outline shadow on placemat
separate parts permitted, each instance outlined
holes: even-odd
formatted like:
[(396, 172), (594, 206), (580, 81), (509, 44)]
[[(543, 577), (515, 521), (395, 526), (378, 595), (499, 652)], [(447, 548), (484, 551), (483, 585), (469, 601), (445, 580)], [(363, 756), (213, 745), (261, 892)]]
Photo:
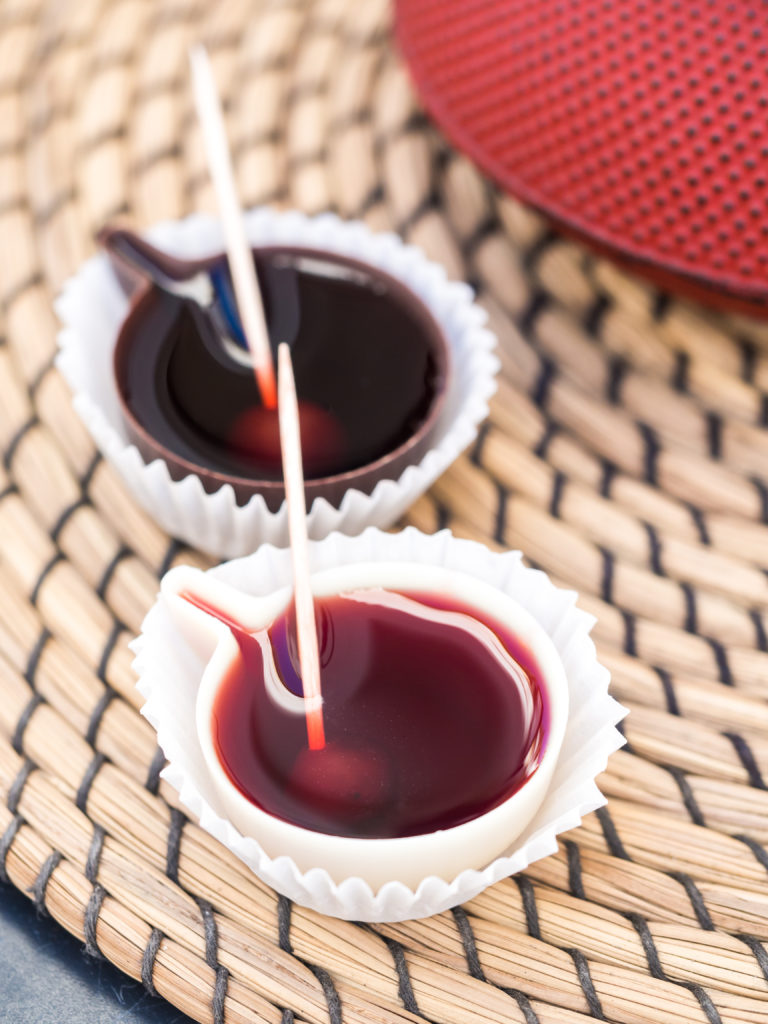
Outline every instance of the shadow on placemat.
[(164, 1000), (147, 994), (141, 983), (133, 980), (106, 961), (100, 961), (87, 955), (80, 941), (68, 933), (50, 917), (38, 916), (35, 905), (10, 885), (0, 885), (0, 1022), (11, 1024), (56, 1024), (103, 1020), (116, 1024), (130, 1020), (132, 1024), (186, 1024), (191, 1020)]

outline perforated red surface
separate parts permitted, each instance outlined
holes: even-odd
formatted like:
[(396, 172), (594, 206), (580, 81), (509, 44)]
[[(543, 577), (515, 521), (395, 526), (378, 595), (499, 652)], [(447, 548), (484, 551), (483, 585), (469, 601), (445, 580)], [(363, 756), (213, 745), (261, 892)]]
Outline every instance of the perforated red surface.
[(714, 287), (739, 298), (768, 303), (768, 3), (682, 0), (397, 0), (398, 36), (426, 105), (454, 142), (509, 191), (549, 214), (559, 223), (664, 278), (662, 283), (708, 290)]

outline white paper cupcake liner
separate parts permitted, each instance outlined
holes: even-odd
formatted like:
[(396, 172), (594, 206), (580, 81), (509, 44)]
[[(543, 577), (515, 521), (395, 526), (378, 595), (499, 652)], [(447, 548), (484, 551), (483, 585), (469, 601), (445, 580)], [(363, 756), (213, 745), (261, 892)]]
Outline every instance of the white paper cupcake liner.
[[(469, 900), (490, 885), (558, 849), (556, 835), (578, 825), (583, 816), (606, 803), (595, 782), (611, 754), (625, 742), (616, 725), (627, 712), (608, 694), (609, 672), (597, 662), (595, 647), (589, 636), (594, 618), (575, 607), (576, 593), (556, 588), (543, 572), (523, 567), (520, 552), (496, 554), (479, 544), (454, 538), (447, 529), (430, 537), (410, 528), (392, 536), (371, 528), (355, 538), (335, 534), (310, 546), (312, 571), (363, 561), (409, 561), (442, 566), (479, 578), (515, 598), (540, 623), (555, 645), (568, 678), (570, 712), (562, 747), (547, 795), (528, 828), (508, 850), (481, 870), (466, 870), (453, 879), (426, 877), (414, 891), (394, 878), (375, 892), (360, 878), (348, 878), (337, 885), (326, 871), (317, 867), (302, 873), (290, 857), (269, 858), (255, 839), (242, 836), (224, 816), (205, 764), (195, 728), (195, 699), (204, 665), (184, 641), (162, 598), (147, 614), (140, 637), (133, 643), (139, 690), (146, 699), (142, 712), (154, 727), (168, 763), (162, 775), (178, 791), (182, 802), (207, 830), (246, 863), (264, 881), (294, 901), (329, 915), (358, 921), (393, 921), (428, 916)], [(290, 583), (290, 552), (265, 545), (255, 555), (223, 564), (209, 571), (217, 578), (248, 593), (262, 596)]]
[[(422, 252), (391, 234), (374, 234), (361, 222), (345, 222), (328, 213), (311, 219), (297, 212), (279, 213), (263, 208), (246, 214), (246, 232), (252, 245), (288, 244), (323, 249), (368, 263), (399, 279), (420, 297), (447, 335), (454, 365), (444, 408), (432, 445), (420, 461), (406, 468), (398, 479), (381, 480), (370, 495), (350, 489), (337, 509), (323, 498), (314, 501), (308, 517), (309, 535), (318, 540), (335, 530), (354, 535), (370, 525), (384, 528), (392, 524), (471, 443), (488, 412), (488, 401), (495, 391), (498, 360), (493, 351), (497, 340), (484, 326), (487, 314), (472, 301), (472, 290), (464, 284), (449, 282), (442, 267), (427, 260)], [(266, 542), (281, 546), (288, 543), (286, 509), (271, 513), (261, 495), (254, 495), (246, 505), (238, 506), (230, 484), (209, 495), (196, 475), (175, 482), (162, 459), (146, 464), (136, 446), (130, 443), (123, 422), (112, 369), (112, 352), (129, 304), (104, 253), (89, 260), (65, 286), (55, 308), (64, 326), (59, 335), (58, 366), (73, 392), (75, 407), (103, 454), (116, 468), (136, 498), (167, 532), (214, 556), (228, 558), (246, 554)], [(190, 259), (223, 251), (223, 237), (219, 220), (198, 214), (182, 221), (157, 224), (146, 235), (159, 248)]]

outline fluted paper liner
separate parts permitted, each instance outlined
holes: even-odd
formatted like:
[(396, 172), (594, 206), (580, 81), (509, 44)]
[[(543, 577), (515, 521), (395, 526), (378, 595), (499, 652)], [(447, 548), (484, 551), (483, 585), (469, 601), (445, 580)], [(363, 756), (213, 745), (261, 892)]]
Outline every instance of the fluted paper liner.
[[(207, 830), (246, 863), (260, 878), (294, 901), (332, 916), (361, 921), (392, 921), (428, 916), (469, 900), (486, 887), (557, 850), (556, 835), (578, 825), (584, 815), (606, 803), (594, 780), (605, 768), (608, 756), (625, 742), (616, 726), (626, 712), (608, 693), (609, 672), (597, 662), (595, 647), (589, 636), (594, 618), (575, 607), (576, 593), (556, 588), (544, 573), (524, 567), (519, 552), (495, 554), (478, 543), (456, 539), (446, 530), (428, 537), (411, 527), (395, 535), (369, 529), (356, 538), (336, 534), (310, 545), (311, 568), (316, 572), (337, 565), (370, 561), (410, 561), (443, 566), (479, 578), (513, 597), (538, 621), (553, 642), (565, 667), (571, 708), (560, 754), (547, 795), (529, 826), (505, 853), (480, 870), (465, 870), (455, 878), (425, 877), (414, 891), (394, 878), (375, 892), (361, 878), (348, 878), (337, 884), (323, 868), (301, 872), (289, 856), (268, 857), (255, 839), (242, 836), (223, 815), (196, 736), (195, 700), (204, 664), (186, 645), (161, 597), (147, 615), (140, 637), (134, 643), (139, 690), (146, 699), (142, 712), (154, 727), (168, 763), (162, 775), (178, 791), (182, 802)], [(210, 573), (247, 593), (266, 594), (290, 582), (290, 552), (267, 545), (251, 556), (219, 565)]]
[[(310, 536), (317, 540), (336, 530), (355, 535), (370, 525), (384, 528), (394, 523), (472, 441), (488, 412), (488, 401), (495, 391), (498, 360), (494, 352), (495, 338), (484, 326), (487, 314), (473, 302), (469, 286), (448, 281), (444, 269), (392, 234), (374, 234), (361, 222), (345, 222), (330, 213), (311, 218), (297, 212), (279, 213), (263, 208), (246, 214), (246, 232), (252, 245), (288, 244), (339, 253), (377, 267), (404, 282), (424, 303), (444, 332), (451, 351), (453, 366), (442, 414), (429, 450), (396, 479), (381, 479), (370, 494), (348, 489), (338, 509), (322, 498), (315, 500), (307, 518)], [(246, 505), (238, 506), (229, 483), (210, 495), (196, 475), (173, 481), (165, 462), (157, 458), (147, 465), (137, 447), (130, 442), (122, 418), (112, 367), (114, 345), (129, 304), (104, 253), (89, 260), (66, 285), (55, 306), (64, 326), (59, 335), (58, 365), (74, 394), (74, 406), (105, 457), (113, 463), (136, 498), (167, 532), (216, 557), (230, 558), (249, 553), (264, 542), (280, 546), (288, 543), (286, 508), (271, 513), (261, 495), (254, 495)], [(221, 223), (210, 216), (194, 215), (183, 221), (157, 223), (146, 235), (156, 246), (191, 260), (223, 251)]]

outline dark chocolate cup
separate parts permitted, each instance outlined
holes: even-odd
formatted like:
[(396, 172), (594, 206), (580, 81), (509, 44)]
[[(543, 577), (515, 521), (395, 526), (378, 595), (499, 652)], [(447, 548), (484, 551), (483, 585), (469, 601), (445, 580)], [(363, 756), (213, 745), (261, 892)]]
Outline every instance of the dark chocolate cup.
[[(443, 413), (451, 370), (450, 347), (444, 332), (427, 307), (403, 282), (372, 265), (332, 252), (304, 247), (281, 245), (254, 248), (254, 252), (268, 254), (279, 252), (298, 256), (319, 257), (354, 271), (362, 272), (382, 282), (415, 322), (429, 343), (435, 369), (432, 400), (425, 416), (418, 427), (405, 442), (373, 461), (352, 470), (305, 481), (306, 504), (309, 509), (316, 498), (325, 498), (333, 508), (338, 508), (349, 489), (370, 494), (379, 482), (386, 479), (397, 480), (408, 466), (419, 462), (429, 449)], [(123, 420), (129, 437), (147, 463), (160, 459), (165, 462), (172, 479), (179, 480), (191, 475), (198, 477), (206, 493), (214, 493), (226, 484), (232, 486), (238, 506), (246, 505), (254, 495), (261, 494), (270, 512), (278, 512), (284, 500), (285, 494), (283, 482), (233, 475), (198, 464), (170, 449), (145, 428), (132, 413), (126, 398), (127, 367), (133, 340), (149, 304), (156, 300), (158, 290), (153, 284), (143, 284), (134, 291), (128, 313), (121, 326), (115, 346), (113, 361), (115, 379)], [(219, 254), (187, 265), (190, 272), (210, 267), (223, 257)]]

